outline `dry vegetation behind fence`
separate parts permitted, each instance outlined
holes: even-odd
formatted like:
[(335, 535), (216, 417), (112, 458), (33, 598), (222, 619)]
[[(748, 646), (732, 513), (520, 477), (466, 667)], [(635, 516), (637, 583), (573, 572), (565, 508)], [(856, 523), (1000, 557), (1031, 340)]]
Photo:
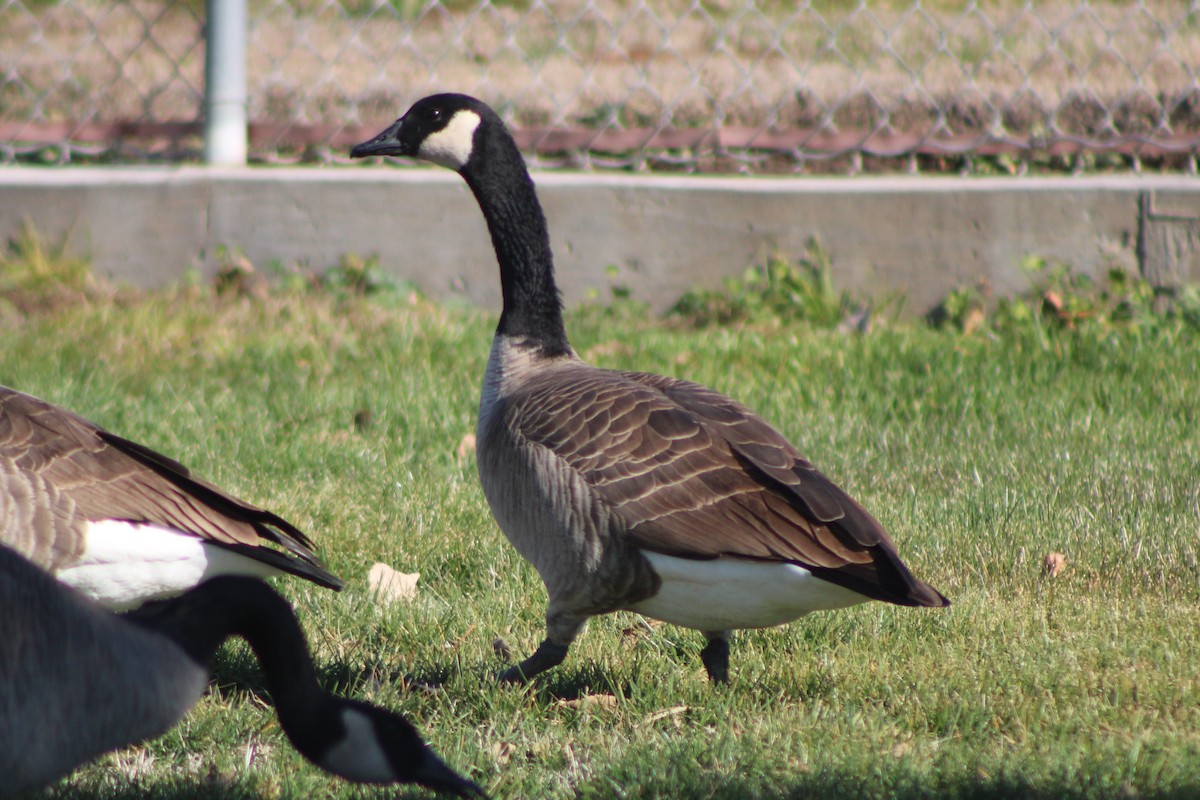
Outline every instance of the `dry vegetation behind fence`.
[[(1083, 150), (1194, 168), (1200, 144), (1200, 1), (1163, 0), (1128, 2), (995, 2), (700, 0), (433, 0), (313, 2), (251, 2), (249, 74), (253, 150), (259, 158), (325, 157), (395, 116), (407, 103), (430, 91), (455, 90), (476, 94), (496, 104), (542, 158), (594, 164), (803, 169), (830, 157), (902, 156), (911, 168), (918, 158), (1008, 154), (1021, 161)], [(14, 0), (0, 7), (0, 124), (10, 160), (54, 142), (98, 153), (155, 140), (185, 153), (197, 134), (203, 88), (202, 7), (195, 1)]]

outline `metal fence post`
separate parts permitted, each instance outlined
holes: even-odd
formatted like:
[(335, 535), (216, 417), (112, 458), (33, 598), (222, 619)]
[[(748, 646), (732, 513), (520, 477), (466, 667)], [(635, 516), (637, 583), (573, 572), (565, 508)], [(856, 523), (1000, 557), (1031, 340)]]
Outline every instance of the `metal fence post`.
[(242, 165), (246, 164), (248, 141), (246, 64), (247, 0), (206, 0), (207, 28), (205, 90), (204, 158), (209, 165)]

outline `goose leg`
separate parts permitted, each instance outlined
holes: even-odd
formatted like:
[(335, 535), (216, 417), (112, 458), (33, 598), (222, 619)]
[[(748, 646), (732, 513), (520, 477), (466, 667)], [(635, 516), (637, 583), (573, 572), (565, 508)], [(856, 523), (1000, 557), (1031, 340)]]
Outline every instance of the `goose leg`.
[(712, 682), (719, 684), (728, 683), (729, 659), (729, 631), (716, 631), (714, 632), (705, 632), (708, 642), (701, 654), (702, 661)]
[(570, 645), (585, 625), (589, 615), (553, 609), (553, 604), (547, 615), (547, 636), (535, 652), (528, 658), (498, 674), (497, 679), (504, 683), (523, 683), (539, 674), (560, 664), (566, 656)]
[(499, 673), (497, 679), (503, 683), (514, 684), (523, 683), (541, 673), (556, 666), (562, 662), (567, 654), (569, 646), (555, 643), (548, 638), (543, 641), (534, 654), (515, 665)]

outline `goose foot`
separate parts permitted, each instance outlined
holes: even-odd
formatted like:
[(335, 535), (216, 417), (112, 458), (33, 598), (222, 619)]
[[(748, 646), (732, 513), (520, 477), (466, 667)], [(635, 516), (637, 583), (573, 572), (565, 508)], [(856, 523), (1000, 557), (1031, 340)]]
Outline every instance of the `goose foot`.
[(565, 659), (570, 646), (557, 644), (546, 638), (532, 656), (517, 664), (497, 674), (497, 678), (500, 682), (510, 684), (521, 684), (541, 673), (558, 665)]

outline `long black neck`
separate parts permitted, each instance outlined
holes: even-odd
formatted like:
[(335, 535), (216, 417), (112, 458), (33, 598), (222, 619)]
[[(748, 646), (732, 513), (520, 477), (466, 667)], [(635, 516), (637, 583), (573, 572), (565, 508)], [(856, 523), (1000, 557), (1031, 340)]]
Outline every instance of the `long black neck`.
[(298, 750), (311, 759), (318, 757), (327, 747), (340, 726), (336, 721), (336, 700), (319, 686), (305, 637), (289, 605), (263, 582), (249, 578), (224, 576), (210, 580), (180, 597), (133, 612), (129, 617), (144, 626), (158, 631), (177, 642), (192, 659), (206, 667), (219, 646), (230, 636), (240, 636), (248, 642), (260, 662), (282, 727)]
[(497, 330), (498, 334), (525, 337), (539, 344), (546, 356), (562, 355), (570, 350), (562, 316), (561, 300), (554, 276), (553, 260), (546, 220), (524, 160), (510, 135), (497, 120), (478, 134), (470, 162), (462, 174), (475, 195), (487, 223), (499, 265), (503, 297), (503, 310)]

